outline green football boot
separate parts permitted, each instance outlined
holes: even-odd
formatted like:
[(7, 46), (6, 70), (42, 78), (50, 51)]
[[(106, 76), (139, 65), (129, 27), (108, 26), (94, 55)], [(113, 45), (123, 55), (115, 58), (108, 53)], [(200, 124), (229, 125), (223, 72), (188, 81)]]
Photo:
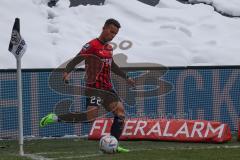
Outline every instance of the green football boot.
[(41, 119), (40, 123), (40, 127), (45, 127), (47, 125), (57, 122), (57, 115), (53, 113), (51, 113), (47, 115)]
[(126, 149), (122, 147), (118, 146), (117, 151), (119, 153), (127, 153), (131, 150), (127, 149)]

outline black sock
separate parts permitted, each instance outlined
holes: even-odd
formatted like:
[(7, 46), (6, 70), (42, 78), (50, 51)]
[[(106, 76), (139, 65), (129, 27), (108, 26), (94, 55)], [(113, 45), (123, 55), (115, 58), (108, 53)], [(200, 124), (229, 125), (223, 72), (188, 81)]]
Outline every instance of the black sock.
[(60, 115), (58, 115), (58, 122), (73, 123), (86, 122), (88, 121), (86, 112), (77, 112), (75, 113), (68, 113)]
[(120, 137), (124, 127), (124, 121), (125, 117), (121, 116), (122, 117), (118, 116), (115, 116), (114, 119), (113, 123), (111, 127), (111, 135), (113, 136), (118, 140), (119, 140), (119, 136)]

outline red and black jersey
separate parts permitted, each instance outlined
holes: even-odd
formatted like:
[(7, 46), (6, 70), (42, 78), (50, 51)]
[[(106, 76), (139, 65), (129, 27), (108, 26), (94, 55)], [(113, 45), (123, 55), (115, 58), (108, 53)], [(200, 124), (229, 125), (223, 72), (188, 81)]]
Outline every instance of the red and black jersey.
[(86, 85), (89, 87), (106, 90), (112, 90), (112, 84), (110, 79), (111, 77), (111, 70), (116, 74), (121, 77), (125, 79), (129, 78), (128, 77), (119, 67), (114, 61), (112, 57), (112, 53), (113, 49), (111, 45), (106, 43), (102, 43), (99, 39), (94, 39), (84, 45), (82, 49), (78, 55), (73, 58), (67, 65), (65, 69), (65, 72), (70, 73), (74, 68), (74, 67), (82, 61), (85, 60), (86, 80)]
[(100, 89), (108, 90), (112, 89), (111, 76), (111, 70), (112, 60), (113, 62), (112, 54), (113, 50), (111, 45), (106, 43), (107, 44), (102, 43), (99, 39), (94, 39), (89, 42), (83, 46), (82, 50), (80, 51), (79, 55), (84, 57), (85, 61), (86, 79), (86, 83), (88, 87), (92, 87)]

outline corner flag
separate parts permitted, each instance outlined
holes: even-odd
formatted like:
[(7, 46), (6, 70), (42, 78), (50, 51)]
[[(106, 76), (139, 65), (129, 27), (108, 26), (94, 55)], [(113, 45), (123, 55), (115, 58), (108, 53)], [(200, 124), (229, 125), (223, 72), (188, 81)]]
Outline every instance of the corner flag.
[(12, 53), (13, 53), (16, 58), (21, 58), (24, 53), (25, 53), (27, 46), (23, 38), (21, 37), (20, 32), (20, 22), (19, 18), (15, 18), (15, 20), (12, 31), (11, 39), (10, 41), (8, 50)]
[(10, 41), (8, 50), (12, 53), (13, 53), (16, 59), (17, 65), (17, 84), (18, 102), (18, 111), (19, 129), (19, 153), (22, 157), (24, 155), (23, 146), (23, 140), (24, 142), (23, 133), (23, 115), (22, 96), (22, 85), (21, 66), (21, 58), (22, 56), (25, 52), (27, 47), (25, 42), (21, 36), (20, 33), (20, 22), (19, 18), (15, 18), (15, 20), (12, 31), (11, 39)]

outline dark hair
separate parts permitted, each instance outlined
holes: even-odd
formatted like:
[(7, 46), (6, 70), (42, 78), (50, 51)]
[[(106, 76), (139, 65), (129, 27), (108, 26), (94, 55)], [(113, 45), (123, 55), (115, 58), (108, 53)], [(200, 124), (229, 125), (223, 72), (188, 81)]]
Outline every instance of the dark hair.
[(122, 28), (121, 27), (120, 23), (116, 20), (112, 18), (108, 19), (107, 19), (104, 25), (105, 26), (112, 24), (118, 28)]

